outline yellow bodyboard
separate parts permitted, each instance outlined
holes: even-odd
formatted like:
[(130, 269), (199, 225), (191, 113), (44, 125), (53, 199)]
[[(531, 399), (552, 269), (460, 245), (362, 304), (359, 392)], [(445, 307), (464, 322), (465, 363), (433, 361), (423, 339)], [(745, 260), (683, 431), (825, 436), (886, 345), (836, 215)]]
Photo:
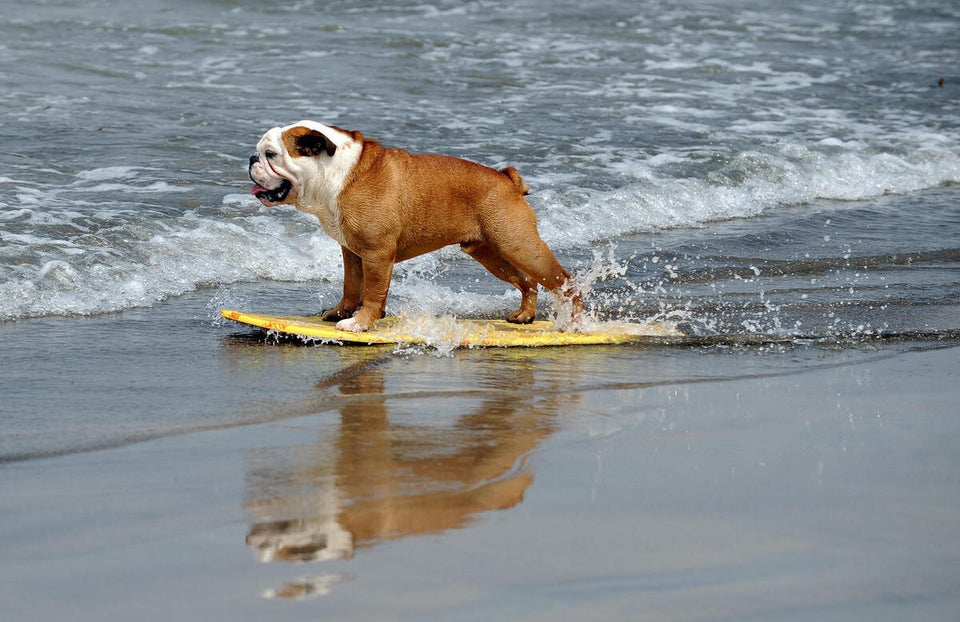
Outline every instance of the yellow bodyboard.
[(285, 335), (296, 336), (323, 343), (382, 344), (423, 344), (460, 347), (525, 347), (615, 344), (645, 342), (656, 343), (672, 341), (684, 335), (672, 323), (656, 321), (639, 324), (616, 322), (600, 322), (579, 331), (559, 331), (552, 322), (538, 321), (524, 325), (512, 324), (503, 320), (458, 319), (450, 317), (390, 317), (378, 320), (370, 330), (360, 333), (337, 330), (334, 323), (321, 320), (318, 316), (274, 315), (242, 312), (224, 309), (220, 313), (225, 318)]

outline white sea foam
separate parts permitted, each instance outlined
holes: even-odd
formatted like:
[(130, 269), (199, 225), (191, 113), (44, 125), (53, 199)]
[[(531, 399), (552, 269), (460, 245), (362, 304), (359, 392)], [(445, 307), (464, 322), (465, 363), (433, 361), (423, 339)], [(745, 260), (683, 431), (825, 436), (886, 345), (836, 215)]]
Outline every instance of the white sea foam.
[(23, 263), (4, 267), (6, 274), (0, 285), (0, 320), (56, 314), (92, 314), (150, 305), (167, 298), (194, 290), (200, 285), (265, 279), (285, 281), (301, 281), (329, 279), (339, 275), (340, 248), (318, 230), (290, 231), (281, 219), (257, 217), (226, 222), (192, 216), (161, 226), (145, 227), (134, 236), (119, 231), (117, 235), (80, 236), (71, 241), (55, 240), (24, 234), (4, 234), (4, 241), (36, 256), (38, 264)]
[(136, 171), (141, 167), (129, 166), (114, 166), (80, 171), (76, 173), (76, 178), (87, 181), (99, 181), (128, 178), (136, 176)]
[[(721, 173), (703, 178), (666, 177), (641, 164), (634, 171), (643, 181), (612, 190), (579, 190), (573, 197), (551, 189), (531, 199), (541, 210), (541, 233), (548, 243), (559, 248), (575, 248), (587, 241), (610, 239), (629, 234), (668, 228), (699, 226), (710, 221), (750, 217), (774, 208), (811, 202), (818, 199), (860, 201), (888, 194), (903, 194), (960, 181), (960, 154), (937, 147), (926, 147), (907, 154), (871, 153), (855, 149), (830, 153), (791, 143), (784, 143), (764, 152), (745, 152), (737, 155)], [(672, 156), (659, 156), (654, 161), (654, 166), (683, 160)]]

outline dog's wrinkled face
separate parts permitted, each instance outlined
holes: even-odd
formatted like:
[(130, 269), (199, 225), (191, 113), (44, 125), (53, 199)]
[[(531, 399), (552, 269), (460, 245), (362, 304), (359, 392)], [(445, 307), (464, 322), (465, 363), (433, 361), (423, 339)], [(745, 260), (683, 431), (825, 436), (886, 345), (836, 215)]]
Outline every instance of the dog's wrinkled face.
[(310, 121), (302, 121), (296, 124), (282, 128), (273, 128), (265, 133), (257, 144), (256, 151), (250, 158), (249, 175), (254, 184), (252, 192), (264, 205), (295, 204), (307, 185), (313, 180), (325, 180), (327, 169), (336, 168), (334, 160), (339, 147), (350, 141), (350, 136), (341, 130)]

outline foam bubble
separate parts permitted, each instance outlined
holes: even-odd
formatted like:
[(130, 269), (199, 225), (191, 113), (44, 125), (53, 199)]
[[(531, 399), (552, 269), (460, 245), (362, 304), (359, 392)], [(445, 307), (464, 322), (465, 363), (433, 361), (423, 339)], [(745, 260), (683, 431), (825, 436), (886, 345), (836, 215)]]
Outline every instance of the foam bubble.
[(86, 181), (99, 181), (128, 178), (136, 176), (135, 172), (142, 167), (133, 166), (113, 166), (80, 171), (75, 174), (78, 179)]
[(456, 317), (449, 315), (438, 316), (430, 314), (416, 313), (412, 314), (404, 313), (390, 332), (423, 340), (423, 344), (405, 345), (397, 345), (397, 352), (422, 352), (426, 351), (439, 356), (450, 356), (454, 350), (458, 348), (460, 343), (478, 334), (478, 328), (462, 322), (458, 322)]
[[(449, 315), (460, 317), (496, 317), (505, 316), (519, 306), (520, 296), (519, 292), (511, 287), (495, 294), (467, 289), (462, 286), (453, 287), (436, 282), (431, 276), (418, 276), (412, 275), (405, 278), (395, 279), (391, 287), (388, 302), (388, 310), (392, 315), (397, 314), (436, 316)], [(490, 280), (496, 280), (490, 275)]]

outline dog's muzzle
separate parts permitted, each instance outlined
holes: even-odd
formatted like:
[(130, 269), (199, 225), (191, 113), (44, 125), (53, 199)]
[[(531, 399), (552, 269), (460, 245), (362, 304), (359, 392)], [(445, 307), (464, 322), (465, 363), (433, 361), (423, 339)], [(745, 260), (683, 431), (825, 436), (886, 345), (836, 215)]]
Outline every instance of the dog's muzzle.
[(254, 183), (251, 193), (261, 201), (273, 203), (281, 203), (288, 195), (292, 187), (292, 185), (289, 180), (283, 179), (278, 187), (270, 189), (260, 185), (253, 176), (252, 172), (253, 166), (260, 162), (259, 154), (255, 154), (250, 157), (248, 169), (248, 174)]

